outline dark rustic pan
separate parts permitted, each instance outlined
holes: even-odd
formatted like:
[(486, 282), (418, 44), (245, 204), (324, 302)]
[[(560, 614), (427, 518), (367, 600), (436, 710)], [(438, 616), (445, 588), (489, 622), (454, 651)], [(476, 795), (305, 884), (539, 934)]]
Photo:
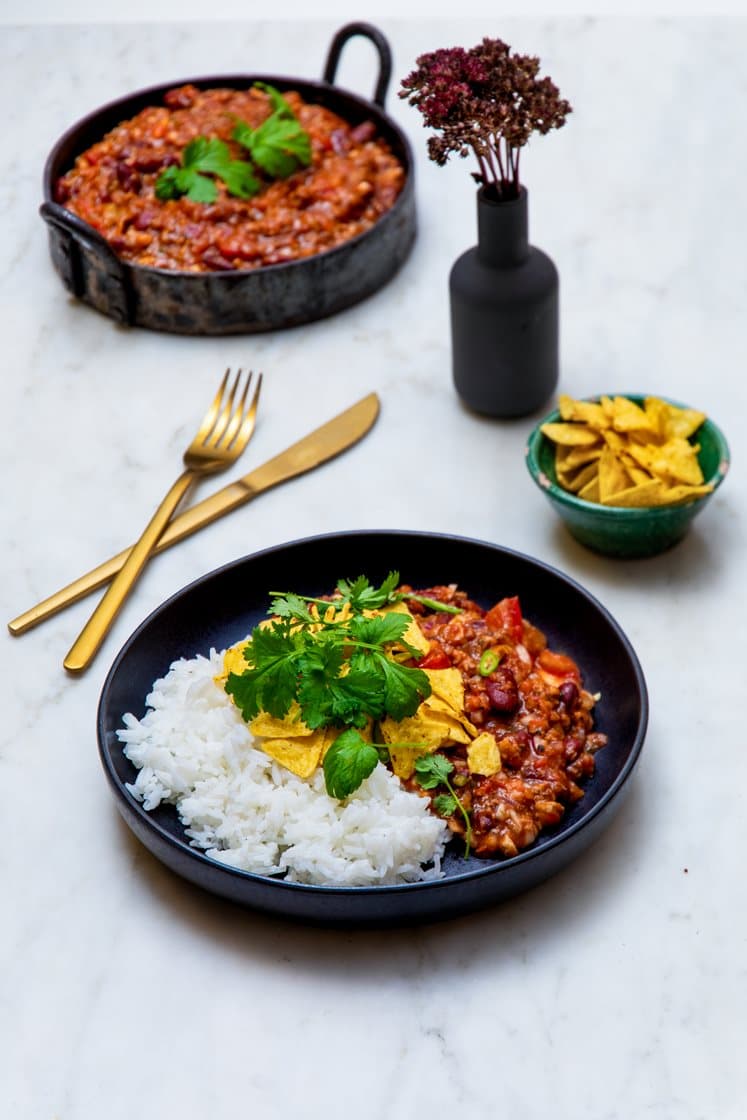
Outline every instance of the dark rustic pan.
[[(382, 32), (367, 23), (350, 23), (339, 30), (330, 45), (321, 82), (269, 75), (236, 75), (184, 79), (144, 90), (108, 104), (81, 120), (61, 137), (48, 157), (44, 173), (44, 202), (39, 210), (49, 227), (50, 251), (54, 265), (69, 292), (121, 323), (177, 333), (215, 335), (258, 332), (295, 325), (326, 317), (369, 296), (389, 280), (408, 256), (415, 236), (415, 211), (412, 152), (405, 135), (382, 110), (391, 75), (391, 50)], [(245, 88), (256, 80), (266, 81), (281, 90), (296, 89), (305, 100), (326, 106), (353, 124), (371, 119), (406, 169), (405, 185), (393, 207), (368, 231), (333, 249), (302, 260), (246, 271), (192, 274), (136, 265), (120, 260), (95, 229), (53, 201), (55, 181), (70, 168), (78, 156), (122, 120), (128, 119), (150, 105), (158, 104), (165, 92), (188, 81), (201, 89), (219, 86)], [(342, 48), (353, 35), (369, 38), (378, 51), (379, 69), (373, 101), (368, 101), (333, 85)]]

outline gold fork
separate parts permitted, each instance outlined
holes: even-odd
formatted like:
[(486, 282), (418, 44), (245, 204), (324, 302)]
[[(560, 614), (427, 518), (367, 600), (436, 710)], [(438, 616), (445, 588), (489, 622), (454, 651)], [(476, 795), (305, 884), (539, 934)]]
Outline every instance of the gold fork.
[(63, 662), (65, 669), (72, 673), (83, 672), (93, 659), (123, 604), (155, 548), (175, 509), (198, 478), (223, 471), (236, 461), (245, 448), (254, 431), (262, 374), (258, 375), (256, 388), (250, 400), (248, 396), (253, 376), (250, 371), (241, 392), (241, 368), (229, 386), (231, 372), (227, 369), (219, 389), (196, 434), (183, 456), (185, 470), (170, 489), (129, 554), (128, 559), (112, 582)]

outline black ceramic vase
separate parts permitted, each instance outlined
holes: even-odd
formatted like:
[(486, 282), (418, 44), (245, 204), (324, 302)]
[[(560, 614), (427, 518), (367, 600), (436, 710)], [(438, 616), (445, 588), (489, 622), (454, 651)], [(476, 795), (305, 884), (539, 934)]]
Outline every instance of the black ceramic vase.
[(483, 187), (477, 194), (478, 224), (478, 244), (457, 259), (450, 274), (450, 288), (453, 376), (456, 389), (464, 404), (479, 413), (495, 417), (508, 418), (524, 416), (547, 404), (558, 382), (558, 342), (559, 329), (558, 272), (547, 254), (528, 244), (528, 197), (524, 187), (516, 200), (493, 201)]

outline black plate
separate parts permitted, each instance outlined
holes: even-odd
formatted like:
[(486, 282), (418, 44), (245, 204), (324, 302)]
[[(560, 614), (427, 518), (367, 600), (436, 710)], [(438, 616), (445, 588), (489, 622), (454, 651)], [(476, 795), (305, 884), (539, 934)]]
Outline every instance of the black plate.
[[(133, 634), (118, 655), (105, 682), (99, 706), (98, 733), (102, 761), (120, 811), (133, 832), (157, 858), (179, 874), (211, 892), (258, 909), (311, 923), (341, 926), (382, 926), (442, 919), (469, 912), (529, 889), (565, 866), (592, 843), (616, 811), (643, 745), (648, 715), (647, 690), (639, 662), (626, 636), (604, 607), (575, 582), (541, 562), (485, 542), (451, 536), (397, 531), (363, 531), (313, 537), (278, 546), (239, 560), (197, 580), (163, 604)], [(597, 768), (582, 800), (569, 810), (559, 827), (545, 831), (532, 847), (510, 860), (463, 860), (461, 844), (447, 854), (443, 880), (394, 886), (341, 888), (299, 885), (226, 867), (189, 846), (174, 808), (166, 805), (147, 813), (124, 787), (137, 776), (116, 735), (124, 712), (144, 715), (146, 695), (175, 659), (224, 648), (244, 637), (267, 611), (267, 591), (286, 588), (313, 595), (329, 592), (338, 578), (363, 574), (378, 582), (395, 566), (403, 580), (416, 587), (455, 582), (487, 607), (503, 596), (519, 595), (525, 616), (545, 631), (550, 645), (569, 654), (579, 663), (587, 688), (602, 695), (596, 709), (596, 728), (609, 736), (609, 743), (597, 756)]]

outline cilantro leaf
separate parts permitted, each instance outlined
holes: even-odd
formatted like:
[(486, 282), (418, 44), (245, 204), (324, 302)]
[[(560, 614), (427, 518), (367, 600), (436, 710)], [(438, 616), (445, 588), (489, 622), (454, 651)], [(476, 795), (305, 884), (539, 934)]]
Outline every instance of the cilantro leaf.
[(352, 608), (359, 611), (374, 610), (397, 600), (394, 592), (400, 581), (399, 573), (391, 570), (387, 577), (378, 588), (371, 585), (368, 579), (364, 576), (359, 576), (354, 581), (342, 580), (338, 581), (337, 587), (344, 598), (348, 599)]
[(433, 798), (433, 806), (440, 815), (451, 816), (455, 811), (459, 811), (464, 821), (465, 850), (463, 857), (467, 858), (472, 841), (472, 829), (469, 814), (456, 792), (450, 780), (450, 776), (454, 769), (453, 763), (442, 754), (434, 753), (419, 757), (414, 768), (416, 779), (423, 789), (429, 790), (445, 784), (448, 794), (440, 794)]
[[(350, 617), (340, 618), (339, 607), (351, 601), (343, 597), (331, 601), (339, 613), (333, 622), (320, 622), (318, 609), (329, 606), (330, 601), (291, 593), (270, 592), (272, 622), (255, 628), (245, 650), (246, 670), (229, 676), (225, 686), (246, 719), (251, 720), (260, 709), (282, 719), (296, 702), (305, 723), (313, 730), (320, 727), (363, 728), (371, 720), (388, 716), (398, 720), (412, 714), (432, 690), (426, 672), (395, 662), (390, 651), (394, 645), (407, 647), (402, 636), (409, 623), (407, 616), (393, 612), (368, 618), (363, 612), (364, 606), (350, 607)], [(388, 596), (399, 578), (392, 572), (381, 588), (373, 588), (363, 576), (351, 588), (358, 604), (370, 602), (372, 593), (380, 600)]]
[(233, 132), (233, 138), (248, 149), (255, 164), (273, 178), (286, 178), (301, 167), (308, 166), (311, 162), (311, 144), (309, 135), (296, 119), (273, 114), (253, 130), (243, 122), (238, 122)]
[(304, 598), (292, 592), (275, 598), (271, 602), (270, 613), (279, 617), (299, 620), (310, 624), (318, 620), (314, 618)]
[(414, 714), (420, 703), (431, 694), (431, 686), (427, 676), (423, 670), (405, 667), (381, 654), (373, 654), (384, 676), (384, 710), (395, 720), (400, 720)]
[(181, 166), (201, 171), (213, 171), (215, 175), (220, 174), (220, 167), (231, 158), (223, 141), (215, 139), (209, 140), (205, 137), (195, 137), (194, 141), (190, 140), (187, 146), (181, 154)]
[(359, 642), (376, 645), (399, 642), (410, 623), (409, 618), (405, 615), (394, 612), (390, 612), (384, 615), (371, 617), (359, 616), (352, 619), (350, 625), (350, 632)]
[(457, 810), (459, 806), (457, 798), (450, 793), (436, 795), (432, 800), (432, 804), (437, 813), (442, 816), (448, 817), (454, 814)]
[(260, 189), (260, 184), (251, 167), (248, 163), (240, 160), (231, 160), (218, 174), (225, 184), (228, 193), (236, 197), (245, 198), (253, 197)]
[(263, 709), (276, 718), (285, 718), (297, 693), (298, 661), (302, 652), (296, 635), (290, 633), (286, 624), (276, 624), (270, 627), (255, 628), (250, 642), (243, 653), (249, 667), (240, 674), (229, 673), (224, 690), (233, 697), (245, 720), (249, 721)]
[(433, 789), (447, 781), (454, 768), (452, 763), (443, 755), (437, 753), (433, 753), (420, 757), (415, 764), (415, 772), (418, 782), (424, 790)]
[(254, 81), (254, 87), (263, 91), (268, 97), (272, 106), (274, 113), (281, 117), (290, 117), (295, 119), (295, 115), (289, 103), (277, 89), (269, 84), (261, 81)]
[(374, 770), (379, 760), (379, 754), (376, 745), (365, 741), (357, 731), (348, 728), (331, 745), (326, 752), (323, 763), (326, 789), (329, 795), (342, 800), (355, 791)]
[(227, 144), (220, 139), (198, 136), (187, 144), (182, 153), (182, 166), (170, 166), (160, 173), (155, 184), (155, 195), (162, 200), (177, 198), (186, 195), (190, 200), (208, 203), (215, 201), (218, 193), (215, 181), (207, 176), (212, 175), (223, 180), (229, 193), (241, 197), (249, 197), (259, 191), (259, 183), (249, 163), (232, 159)]

